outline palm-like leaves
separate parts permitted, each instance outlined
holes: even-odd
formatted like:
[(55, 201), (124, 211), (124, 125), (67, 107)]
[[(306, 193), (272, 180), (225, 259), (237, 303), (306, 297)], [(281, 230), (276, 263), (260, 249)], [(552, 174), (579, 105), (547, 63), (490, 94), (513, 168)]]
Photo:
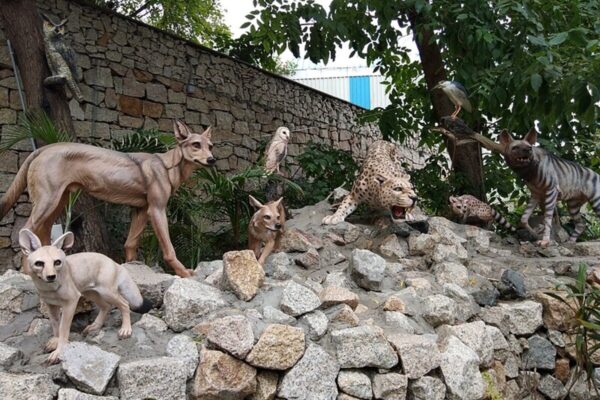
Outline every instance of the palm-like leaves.
[(219, 172), (215, 169), (202, 169), (197, 172), (197, 176), (203, 180), (199, 187), (208, 195), (208, 201), (204, 204), (213, 216), (223, 215), (228, 217), (232, 227), (234, 239), (236, 243), (240, 242), (241, 230), (241, 226), (248, 221), (252, 213), (252, 209), (248, 202), (248, 196), (252, 195), (258, 198), (264, 199), (264, 195), (256, 190), (260, 185), (260, 180), (275, 180), (287, 186), (291, 189), (301, 193), (302, 189), (294, 183), (276, 174), (270, 174), (261, 167), (254, 166), (232, 175), (226, 175)]
[[(2, 142), (0, 145), (0, 152), (7, 151), (15, 145), (25, 140), (31, 140), (35, 142), (40, 142), (44, 144), (51, 144), (63, 142), (72, 142), (73, 138), (65, 131), (57, 127), (52, 120), (46, 113), (41, 112), (39, 113), (29, 113), (21, 115), (20, 124), (3, 135)], [(69, 193), (69, 199), (64, 211), (63, 219), (65, 231), (68, 231), (73, 220), (73, 210), (81, 192), (79, 189), (74, 192)]]
[(0, 152), (8, 150), (17, 144), (25, 140), (32, 140), (41, 142), (45, 144), (50, 144), (62, 142), (70, 142), (74, 140), (67, 132), (57, 127), (49, 116), (44, 113), (29, 113), (21, 116), (19, 125), (9, 130), (3, 136), (0, 146)]
[[(229, 210), (236, 208), (231, 204), (243, 198), (245, 203), (250, 193), (246, 188), (248, 182), (257, 179), (266, 178), (267, 174), (262, 168), (252, 167), (235, 174), (228, 176), (219, 172), (215, 169), (200, 169), (196, 175), (204, 181), (199, 185), (209, 196), (209, 202), (213, 204), (216, 209), (215, 211), (219, 210), (224, 211), (230, 216)], [(249, 210), (248, 204), (245, 208)]]
[(176, 144), (176, 141), (173, 135), (164, 134), (156, 130), (139, 130), (135, 132), (117, 139), (112, 139), (110, 143), (110, 148), (117, 151), (128, 153), (142, 152), (151, 153), (158, 153), (165, 152)]

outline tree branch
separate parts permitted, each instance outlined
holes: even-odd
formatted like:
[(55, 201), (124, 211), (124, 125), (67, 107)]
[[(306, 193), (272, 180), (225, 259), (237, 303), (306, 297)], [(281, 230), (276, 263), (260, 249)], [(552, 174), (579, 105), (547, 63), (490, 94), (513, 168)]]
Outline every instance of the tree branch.
[(128, 15), (131, 18), (136, 18), (138, 15), (140, 13), (147, 8), (153, 3), (153, 0), (148, 0), (143, 4), (136, 10)]
[(457, 144), (455, 145), (461, 145), (469, 143), (477, 142), (479, 143), (488, 150), (497, 152), (504, 155), (504, 147), (490, 139), (476, 132), (468, 135), (457, 133), (452, 132), (443, 127), (434, 127), (431, 131), (439, 132), (451, 140)]

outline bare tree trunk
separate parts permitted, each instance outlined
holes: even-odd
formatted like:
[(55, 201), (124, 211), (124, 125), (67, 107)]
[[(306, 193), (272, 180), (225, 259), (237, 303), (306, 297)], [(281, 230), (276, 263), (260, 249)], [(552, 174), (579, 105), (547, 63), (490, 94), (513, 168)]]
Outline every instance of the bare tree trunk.
[(72, 134), (74, 130), (66, 97), (63, 87), (58, 87), (52, 90), (45, 88), (43, 84), (44, 78), (50, 75), (45, 56), (41, 22), (34, 0), (0, 0), (0, 19), (5, 35), (10, 40), (13, 47), (23, 82), (28, 111), (43, 111), (49, 114), (56, 124), (67, 132)]
[[(419, 53), (427, 86), (431, 94), (432, 104), (438, 120), (445, 116), (451, 115), (454, 109), (453, 105), (444, 93), (440, 90), (430, 91), (441, 80), (447, 80), (447, 76), (440, 50), (433, 33), (423, 21), (423, 17), (419, 14), (412, 12), (409, 16), (411, 26)], [(462, 175), (466, 180), (466, 186), (459, 188), (462, 192), (471, 194), (482, 200), (486, 200), (484, 181), (481, 159), (481, 146), (477, 143), (471, 143), (455, 146), (451, 141), (444, 139), (451, 159), (454, 171)]]
[[(0, 22), (6, 36), (10, 41), (13, 48), (23, 83), (28, 113), (42, 111), (47, 113), (58, 127), (74, 136), (74, 130), (64, 86), (55, 86), (50, 89), (43, 85), (44, 79), (51, 75), (45, 57), (42, 29), (42, 22), (38, 12), (35, 0), (0, 0)], [(106, 228), (96, 208), (97, 201), (86, 195), (81, 195), (75, 207), (75, 214), (82, 214), (80, 222), (81, 230), (76, 233), (81, 250), (96, 251), (108, 254), (108, 236)]]
[(101, 202), (82, 192), (74, 208), (74, 218), (77, 218), (72, 225), (72, 230), (76, 235), (77, 240), (75, 244), (74, 251), (88, 251), (99, 252), (109, 256), (115, 260), (120, 251), (111, 247), (108, 232), (106, 225), (99, 208)]

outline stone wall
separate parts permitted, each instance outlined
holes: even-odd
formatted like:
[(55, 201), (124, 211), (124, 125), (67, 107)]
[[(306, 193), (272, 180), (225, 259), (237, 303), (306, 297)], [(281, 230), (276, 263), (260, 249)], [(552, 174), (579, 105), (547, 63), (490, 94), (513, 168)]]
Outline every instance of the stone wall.
[[(84, 102), (80, 104), (71, 99), (70, 107), (78, 140), (105, 143), (141, 128), (172, 132), (172, 118), (181, 118), (196, 131), (212, 124), (218, 168), (223, 171), (231, 171), (250, 166), (258, 157), (255, 149), (281, 125), (303, 131), (292, 135), (288, 161), (294, 164), (294, 158), (309, 141), (323, 142), (351, 152), (359, 159), (365, 155), (367, 145), (380, 135), (376, 125), (359, 125), (355, 118), (363, 110), (356, 106), (197, 45), (119, 15), (86, 5), (80, 1), (40, 0), (39, 7), (58, 20), (68, 18), (66, 29), (72, 46), (77, 54), (77, 65)], [(0, 29), (0, 122), (3, 136), (16, 124), (20, 105), (17, 86), (4, 37)], [(29, 207), (24, 196), (22, 201), (0, 225), (0, 266), (14, 254), (16, 232), (28, 215)], [(0, 192), (4, 192), (13, 179), (15, 173), (31, 149), (29, 143), (23, 143), (14, 150), (0, 155)]]

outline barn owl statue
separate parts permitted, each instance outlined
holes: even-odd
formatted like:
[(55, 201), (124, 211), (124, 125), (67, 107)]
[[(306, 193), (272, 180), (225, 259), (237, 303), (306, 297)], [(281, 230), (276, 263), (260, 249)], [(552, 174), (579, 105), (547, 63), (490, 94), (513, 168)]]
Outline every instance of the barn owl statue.
[(279, 127), (267, 147), (265, 159), (265, 168), (268, 172), (280, 174), (280, 165), (287, 155), (287, 148), (290, 137), (290, 130), (286, 127)]

